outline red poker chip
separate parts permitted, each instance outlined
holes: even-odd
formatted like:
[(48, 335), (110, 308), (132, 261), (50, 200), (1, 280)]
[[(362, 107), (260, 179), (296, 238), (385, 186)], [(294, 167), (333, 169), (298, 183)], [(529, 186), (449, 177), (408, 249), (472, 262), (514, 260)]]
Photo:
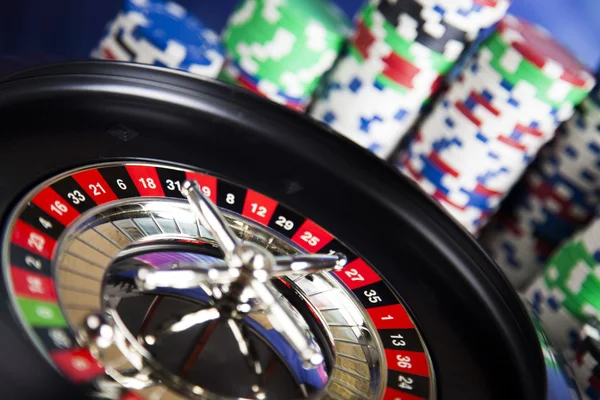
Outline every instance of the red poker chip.
[(508, 15), (499, 23), (498, 31), (504, 40), (520, 53), (526, 59), (541, 69), (548, 67), (551, 62), (562, 69), (562, 73), (560, 79), (570, 83), (574, 86), (586, 89), (591, 90), (595, 83), (593, 75), (567, 50), (552, 37), (548, 32), (541, 28), (512, 15)]
[(497, 0), (475, 0), (474, 3), (483, 7), (494, 7), (498, 6), (499, 1)]

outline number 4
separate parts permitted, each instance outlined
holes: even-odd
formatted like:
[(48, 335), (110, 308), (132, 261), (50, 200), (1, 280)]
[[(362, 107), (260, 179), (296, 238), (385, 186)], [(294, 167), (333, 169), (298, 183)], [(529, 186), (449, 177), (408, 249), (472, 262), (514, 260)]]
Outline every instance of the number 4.
[(41, 217), (39, 219), (40, 224), (46, 229), (51, 229), (53, 227), (52, 223)]

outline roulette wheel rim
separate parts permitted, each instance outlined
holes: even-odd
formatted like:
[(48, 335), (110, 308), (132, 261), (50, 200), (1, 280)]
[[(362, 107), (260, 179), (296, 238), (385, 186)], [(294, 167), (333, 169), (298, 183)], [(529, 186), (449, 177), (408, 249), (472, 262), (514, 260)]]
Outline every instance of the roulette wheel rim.
[[(89, 165), (109, 162), (148, 163), (205, 171), (266, 195), (308, 217), (350, 246), (384, 276), (384, 280), (393, 287), (409, 310), (428, 349), (435, 377), (435, 392), (438, 398), (544, 398), (545, 382), (544, 367), (536, 335), (520, 300), (498, 269), (473, 240), (416, 187), (372, 155), (306, 117), (229, 86), (154, 67), (114, 63), (77, 63), (42, 67), (12, 75), (0, 83), (0, 115), (7, 129), (0, 140), (1, 170), (10, 171), (0, 184), (0, 208), (4, 226), (18, 201), (36, 185), (60, 173)], [(1, 366), (17, 378), (31, 373), (25, 369), (36, 363), (36, 385), (22, 385), (22, 379), (14, 379), (8, 390), (32, 391), (49, 390), (66, 393), (71, 389), (40, 357), (15, 320), (10, 304), (1, 316), (9, 348), (24, 361)], [(9, 298), (6, 285), (2, 285), (2, 298)]]

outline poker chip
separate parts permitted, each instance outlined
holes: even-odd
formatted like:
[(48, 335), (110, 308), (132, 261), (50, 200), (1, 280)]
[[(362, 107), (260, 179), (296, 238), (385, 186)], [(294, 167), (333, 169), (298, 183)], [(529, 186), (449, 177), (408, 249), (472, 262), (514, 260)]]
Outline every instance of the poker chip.
[(597, 261), (589, 254), (581, 243), (577, 241), (568, 242), (564, 247), (553, 256), (544, 272), (544, 278), (547, 284), (552, 288), (556, 288), (561, 291), (564, 296), (563, 303), (570, 314), (581, 322), (597, 313), (600, 305), (600, 294), (597, 289), (600, 289), (600, 282), (594, 272)]
[(435, 0), (416, 0), (416, 2), (438, 14), (450, 24), (466, 31), (476, 29), (484, 29), (492, 26), (504, 16), (510, 4), (509, 0), (485, 0), (481, 1), (475, 0), (457, 0), (453, 1)]
[[(455, 82), (438, 100), (431, 112), (415, 127), (416, 135), (393, 159), (399, 169), (418, 183), (428, 193), (438, 200), (451, 215), (470, 232), (477, 235), (495, 213), (506, 196), (545, 144), (553, 138), (559, 125), (573, 115), (575, 105), (590, 89), (588, 81), (579, 86), (569, 85), (569, 91), (557, 90), (577, 71), (582, 78), (587, 76), (583, 67), (575, 68), (576, 60), (558, 51), (559, 47), (549, 36), (531, 25), (508, 15), (498, 24), (504, 28), (486, 40)], [(513, 283), (520, 287), (529, 277), (518, 269), (522, 266), (519, 255), (527, 251), (527, 247), (534, 246), (535, 241), (524, 238), (532, 228), (512, 223), (504, 226), (514, 237), (487, 245), (488, 249), (499, 261)], [(541, 220), (552, 206), (527, 203), (530, 219)], [(576, 215), (581, 211), (572, 204), (563, 204), (571, 214)], [(546, 48), (527, 51), (531, 46), (541, 46), (545, 43)], [(520, 37), (514, 33), (518, 28), (524, 32)], [(534, 52), (538, 59), (533, 59)]]
[[(503, 1), (481, 6), (470, 3), (465, 6), (443, 9), (440, 4), (453, 1), (434, 3), (412, 0), (399, 2), (388, 0), (372, 0), (360, 10), (355, 19), (355, 32), (349, 43), (347, 52), (328, 75), (324, 90), (315, 100), (309, 111), (310, 115), (326, 123), (345, 136), (382, 158), (388, 158), (418, 118), (423, 108), (439, 90), (444, 75), (451, 70), (467, 45), (476, 38), (481, 28), (498, 20), (503, 14), (509, 2)], [(472, 24), (453, 26), (452, 18), (466, 10), (471, 10)], [(477, 21), (476, 9), (487, 15), (487, 20)], [(491, 18), (492, 13), (485, 9), (496, 10), (496, 19)]]
[[(567, 102), (573, 105), (582, 101), (587, 95), (591, 87), (587, 85), (582, 87), (572, 85), (571, 81), (562, 80), (560, 73), (553, 73), (552, 69), (547, 66), (544, 70), (521, 55), (514, 46), (504, 41), (504, 39), (499, 33), (495, 33), (486, 41), (485, 46), (488, 62), (513, 86), (521, 83), (529, 85), (537, 98), (551, 105), (559, 106)], [(557, 67), (558, 71), (562, 69)]]
[[(222, 75), (223, 79), (250, 89), (282, 104), (298, 109), (304, 109), (309, 102), (322, 77), (333, 65), (350, 30), (346, 15), (331, 3), (319, 0), (245, 0), (240, 3), (229, 19), (223, 33), (223, 40), (226, 50), (230, 68), (224, 68)], [(244, 76), (245, 85), (238, 77)]]
[(585, 399), (594, 400), (600, 398), (600, 335), (598, 329), (600, 324), (595, 318), (581, 329), (580, 338), (575, 355), (570, 364), (572, 368), (575, 378), (581, 389)]
[(536, 317), (544, 328), (545, 332), (558, 351), (569, 361), (573, 359), (579, 340), (579, 331), (581, 327), (581, 323), (573, 317), (563, 303), (565, 296), (558, 288), (550, 288), (542, 276), (524, 292), (524, 297), (529, 305), (531, 306)]
[(475, 38), (478, 31), (474, 30), (465, 31), (455, 27), (445, 22), (443, 18), (436, 13), (433, 13), (430, 7), (425, 7), (414, 1), (397, 2), (379, 1), (378, 9), (388, 22), (395, 27), (397, 32), (406, 39), (415, 41), (434, 51), (443, 54), (450, 52), (459, 55), (464, 48), (466, 42), (471, 41)]
[(240, 68), (238, 64), (231, 60), (227, 60), (219, 78), (225, 82), (243, 87), (257, 94), (263, 95), (271, 100), (284, 105), (295, 110), (300, 111), (304, 110), (308, 103), (308, 99), (304, 98), (295, 98), (287, 96), (283, 90), (278, 87), (275, 83), (265, 80), (257, 80), (254, 76), (247, 74), (244, 70)]
[(534, 65), (544, 74), (552, 79), (557, 79), (588, 91), (596, 84), (594, 78), (586, 68), (555, 40), (551, 36), (548, 32), (541, 28), (530, 24), (513, 16), (509, 15), (500, 22), (497, 33), (515, 50), (526, 60)]
[[(407, 39), (403, 36), (397, 33), (396, 29), (393, 25), (389, 24), (376, 7), (370, 7), (366, 6), (360, 13), (357, 21), (358, 29), (365, 29), (375, 38), (381, 42), (385, 42), (397, 54), (414, 64), (428, 66), (439, 73), (444, 75), (453, 66), (453, 62), (456, 60), (457, 54), (445, 55), (434, 51), (421, 43)], [(360, 27), (361, 23), (364, 27)]]
[(555, 251), (549, 259), (542, 273), (525, 291), (525, 296), (533, 308), (550, 337), (570, 362), (575, 360), (580, 340), (579, 332), (586, 323), (592, 319), (598, 319), (600, 314), (600, 220), (598, 218), (584, 230), (576, 234)]
[(126, 0), (123, 11), (107, 26), (107, 32), (97, 48), (92, 53), (93, 58), (124, 61), (148, 64), (183, 70), (196, 74), (213, 78), (217, 77), (225, 59), (225, 54), (217, 34), (208, 28), (197, 18), (176, 2), (166, 2), (158, 0)]
[(326, 92), (313, 106), (310, 113), (323, 121), (352, 140), (376, 154), (383, 156), (395, 145), (396, 138), (389, 132), (406, 130), (414, 121), (418, 114), (418, 96), (412, 96), (408, 93), (400, 93), (380, 82), (375, 78), (375, 74), (369, 73), (371, 64), (350, 55), (340, 60), (336, 68), (330, 75)]
[(568, 362), (564, 358), (558, 349), (548, 336), (542, 324), (538, 319), (534, 311), (529, 306), (530, 316), (537, 334), (546, 366), (547, 388), (546, 400), (563, 400), (567, 399), (576, 400), (582, 400), (581, 394), (573, 373)]
[[(564, 240), (583, 227), (593, 218), (597, 205), (600, 201), (600, 155), (600, 105), (594, 101), (600, 88), (595, 88), (589, 97), (577, 108), (573, 117), (560, 127), (555, 140), (541, 152), (538, 158), (514, 190), (510, 202), (503, 207), (481, 237), (481, 243), (493, 256), (515, 286), (520, 288), (537, 275), (552, 251)], [(518, 243), (516, 252), (511, 252), (510, 260), (506, 248), (511, 243)]]

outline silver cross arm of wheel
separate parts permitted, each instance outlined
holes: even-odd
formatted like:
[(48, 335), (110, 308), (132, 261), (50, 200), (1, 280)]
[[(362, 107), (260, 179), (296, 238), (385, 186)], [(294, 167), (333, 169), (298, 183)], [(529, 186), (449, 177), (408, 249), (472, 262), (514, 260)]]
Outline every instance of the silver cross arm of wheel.
[[(232, 268), (226, 265), (214, 265), (208, 269), (199, 267), (193, 264), (179, 263), (177, 270), (167, 270), (163, 271), (146, 269), (139, 270), (137, 278), (137, 284), (140, 289), (150, 291), (159, 288), (190, 289), (199, 287), (202, 283), (221, 284), (232, 283), (240, 277), (239, 268)], [(342, 269), (346, 264), (346, 257), (342, 255), (303, 254), (299, 255), (281, 256), (274, 257), (275, 261), (268, 277), (276, 277), (297, 274), (309, 274)]]
[[(197, 182), (193, 181), (186, 181), (183, 185), (182, 194), (187, 198), (193, 212), (203, 226), (213, 235), (214, 239), (221, 248), (225, 255), (225, 262), (230, 266), (228, 270), (220, 269), (213, 272), (215, 281), (222, 279), (224, 274), (231, 274), (232, 282), (251, 290), (273, 326), (282, 334), (307, 366), (318, 365), (323, 361), (323, 357), (319, 350), (310, 343), (306, 335), (293, 317), (276, 300), (276, 295), (266, 283), (271, 278), (283, 275), (303, 273), (305, 274), (343, 268), (346, 259), (338, 255), (334, 256), (322, 255), (309, 255), (274, 257), (265, 249), (251, 243), (246, 243), (237, 237), (230, 227), (218, 208), (203, 193)], [(211, 281), (210, 274), (206, 274), (201, 278)], [(154, 279), (155, 284), (160, 284), (161, 279)], [(239, 274), (235, 269), (239, 267)]]
[(216, 205), (211, 202), (203, 193), (199, 185), (196, 181), (185, 181), (182, 187), (182, 194), (187, 198), (194, 213), (203, 227), (207, 229), (213, 236), (219, 246), (226, 256), (231, 256), (237, 246), (241, 241), (235, 234), (230, 227)]

